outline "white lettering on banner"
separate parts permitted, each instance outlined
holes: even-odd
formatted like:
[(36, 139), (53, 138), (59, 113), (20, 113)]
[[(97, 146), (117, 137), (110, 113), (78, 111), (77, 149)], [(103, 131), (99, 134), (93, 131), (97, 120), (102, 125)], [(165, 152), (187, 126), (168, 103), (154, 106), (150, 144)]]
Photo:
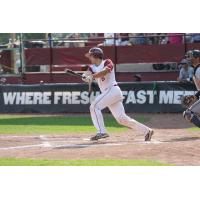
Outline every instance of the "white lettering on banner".
[(43, 96), (42, 92), (34, 92), (33, 104), (35, 105), (38, 104), (43, 104)]
[(128, 92), (126, 91), (122, 91), (122, 94), (125, 98), (127, 96)]
[(55, 92), (54, 95), (54, 104), (58, 104), (60, 99), (61, 99), (62, 95), (62, 92)]
[(11, 104), (10, 105), (14, 104), (14, 103), (16, 96), (16, 91), (15, 93), (9, 92), (8, 93), (4, 92), (3, 94), (4, 100), (5, 105)]
[(127, 92), (128, 94), (127, 98), (126, 103), (127, 104), (131, 103), (136, 104), (136, 100), (134, 91), (131, 91)]
[(160, 96), (159, 100), (159, 104), (172, 104), (173, 100), (173, 92), (175, 91), (160, 91), (160, 93), (159, 98)]
[(35, 105), (37, 104), (42, 105), (51, 104), (51, 102), (50, 98), (52, 94), (51, 92), (12, 92), (4, 92), (3, 94), (4, 100), (4, 104), (7, 105), (15, 105), (13, 104), (20, 105)]
[(147, 95), (149, 95), (149, 104), (153, 104), (154, 102), (154, 95), (157, 94), (153, 91), (147, 91)]
[(138, 90), (137, 96), (138, 98), (137, 103), (142, 104), (144, 104), (146, 101), (146, 92), (144, 90), (140, 90), (139, 92)]
[(63, 92), (62, 99), (62, 104), (71, 104), (72, 103), (71, 99), (72, 95), (71, 92)]
[[(5, 105), (37, 105), (64, 104), (62, 105), (69, 104), (76, 105), (81, 104), (86, 105), (91, 103), (100, 93), (100, 91), (92, 92), (89, 98), (87, 91), (66, 91), (48, 92), (50, 91), (44, 92), (40, 92), (36, 91), (34, 92), (4, 92), (3, 95)], [(154, 104), (156, 96), (159, 104), (181, 104), (181, 97), (187, 95), (194, 95), (196, 91), (185, 91), (181, 90), (175, 91), (170, 90), (170, 91), (163, 90), (159, 91), (158, 96), (156, 91), (150, 90), (146, 90), (148, 91), (143, 90), (135, 91), (132, 90), (128, 91), (122, 91), (123, 97), (124, 95), (124, 100), (125, 104)], [(50, 100), (53, 99), (53, 101)]]
[(152, 104), (154, 103), (154, 97), (156, 93), (155, 92), (151, 90), (152, 91), (148, 90), (148, 91), (141, 90), (137, 91), (122, 91), (123, 96), (127, 96), (127, 98), (125, 102), (127, 104), (131, 103), (134, 104), (138, 103), (139, 104), (143, 104), (147, 103)]
[(80, 96), (80, 92), (72, 92), (72, 104), (80, 104), (80, 99), (78, 99)]
[(181, 97), (183, 96), (190, 95), (194, 95), (195, 93), (195, 91), (185, 91), (179, 90), (181, 91), (160, 91), (159, 105), (160, 104), (181, 104)]
[(22, 105), (25, 104), (25, 99), (26, 93), (24, 92), (20, 93), (19, 91), (16, 95), (16, 103), (17, 105), (22, 104)]
[[(42, 104), (46, 105), (51, 104), (51, 102), (50, 98), (52, 94), (51, 92), (33, 92), (33, 95), (32, 104), (37, 105), (37, 104), (42, 105)], [(23, 104), (25, 103), (20, 103)]]
[(32, 100), (33, 94), (33, 92), (26, 92), (25, 104), (28, 105), (34, 104), (33, 103), (33, 98)]
[(86, 91), (85, 91), (81, 93), (81, 104), (89, 104), (90, 102), (90, 100), (88, 96), (88, 92)]
[(49, 105), (50, 104), (51, 104), (50, 96), (51, 98), (51, 92), (44, 92), (43, 95), (43, 104)]
[(185, 95), (184, 94), (184, 91), (175, 91), (174, 93), (173, 104), (181, 104), (181, 96)]
[(69, 91), (67, 92), (55, 92), (54, 95), (54, 104), (88, 104), (94, 100), (97, 95), (99, 95), (100, 91), (99, 93), (97, 90), (96, 95), (93, 91), (90, 96), (89, 98), (88, 93), (87, 91), (79, 92), (81, 91), (75, 91), (71, 92)]

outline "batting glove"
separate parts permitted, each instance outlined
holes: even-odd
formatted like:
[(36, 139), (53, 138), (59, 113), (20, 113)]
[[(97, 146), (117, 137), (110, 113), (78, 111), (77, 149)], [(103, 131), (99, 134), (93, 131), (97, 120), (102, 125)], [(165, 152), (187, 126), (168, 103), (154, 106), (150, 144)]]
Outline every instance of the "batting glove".
[(92, 82), (93, 78), (93, 77), (94, 76), (90, 75), (83, 74), (82, 76), (82, 80), (87, 83), (88, 83)]

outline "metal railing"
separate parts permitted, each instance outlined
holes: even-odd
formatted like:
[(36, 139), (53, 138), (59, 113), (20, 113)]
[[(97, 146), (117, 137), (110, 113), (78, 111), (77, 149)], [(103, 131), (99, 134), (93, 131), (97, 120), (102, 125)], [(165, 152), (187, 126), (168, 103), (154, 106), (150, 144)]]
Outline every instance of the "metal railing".
[[(112, 37), (92, 37), (87, 38), (83, 37), (75, 38), (58, 38), (50, 37), (47, 39), (33, 39), (35, 40), (29, 39), (23, 40), (24, 44), (25, 43), (33, 44), (33, 47), (38, 44), (38, 47), (43, 46), (44, 48), (46, 47), (50, 47), (50, 42), (54, 48), (63, 46), (63, 43), (67, 44), (72, 43), (82, 43), (86, 44), (89, 43), (89, 46), (93, 47), (93, 44), (101, 43), (106, 41), (108, 40), (112, 40), (112, 44), (107, 44), (105, 43), (101, 46), (114, 45), (118, 46), (122, 45), (119, 40), (125, 41), (123, 40), (125, 39), (130, 42), (126, 44), (129, 45), (137, 45), (144, 44), (148, 45), (159, 44), (166, 44), (171, 42), (167, 39), (170, 38), (179, 36), (183, 38), (181, 43), (191, 43), (185, 38), (191, 37), (195, 34), (189, 34), (181, 33), (179, 34), (175, 34), (171, 35), (165, 34), (154, 34), (146, 35), (148, 34), (143, 35), (131, 36), (121, 36), (118, 34), (114, 34), (114, 36)], [(132, 40), (136, 39), (135, 44)], [(166, 41), (161, 40), (166, 38)], [(144, 41), (141, 40), (143, 39)]]
[[(4, 76), (8, 76), (12, 74), (16, 74), (22, 76), (26, 71), (26, 66), (25, 62), (24, 49), (29, 48), (50, 48), (50, 58), (49, 73), (52, 73), (52, 68), (53, 64), (52, 60), (53, 54), (52, 48), (72, 47), (76, 47), (75, 48), (87, 46), (88, 47), (92, 47), (97, 45), (100, 46), (113, 46), (115, 54), (115, 62), (117, 63), (118, 56), (117, 47), (118, 46), (144, 45), (157, 45), (168, 44), (171, 40), (168, 39), (171, 37), (181, 37), (182, 39), (181, 43), (184, 44), (184, 52), (187, 52), (187, 47), (188, 43), (199, 42), (194, 40), (194, 37), (199, 35), (182, 33), (178, 34), (144, 34), (130, 35), (132, 34), (126, 35), (121, 35), (116, 33), (111, 37), (84, 37), (72, 38), (74, 37), (60, 38), (55, 38), (49, 33), (48, 38), (44, 39), (23, 39), (23, 34), (20, 34), (20, 44), (14, 48), (8, 48), (0, 49), (2, 51), (10, 51), (19, 52), (18, 55), (19, 59), (18, 60), (18, 71), (15, 69), (16, 65), (12, 66), (11, 73), (3, 73), (1, 68), (0, 71), (0, 77)], [(122, 43), (119, 41), (127, 41), (127, 43)], [(106, 43), (109, 39), (111, 43)], [(4, 68), (8, 68), (8, 66), (4, 66)]]

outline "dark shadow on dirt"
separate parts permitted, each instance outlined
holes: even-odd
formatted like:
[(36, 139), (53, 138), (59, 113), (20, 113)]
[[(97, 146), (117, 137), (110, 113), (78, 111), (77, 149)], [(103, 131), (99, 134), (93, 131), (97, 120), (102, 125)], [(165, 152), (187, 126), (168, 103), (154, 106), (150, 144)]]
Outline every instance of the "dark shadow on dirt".
[(184, 137), (182, 138), (174, 138), (170, 140), (166, 141), (163, 142), (180, 142), (189, 141), (193, 141), (200, 140), (200, 137)]
[(167, 113), (165, 114), (161, 113), (156, 113), (154, 114), (144, 114), (145, 117), (149, 117), (150, 119), (150, 121), (145, 124), (149, 126), (150, 127), (156, 129), (184, 129), (192, 127), (194, 127), (195, 126), (191, 123), (187, 121), (183, 118), (182, 113)]

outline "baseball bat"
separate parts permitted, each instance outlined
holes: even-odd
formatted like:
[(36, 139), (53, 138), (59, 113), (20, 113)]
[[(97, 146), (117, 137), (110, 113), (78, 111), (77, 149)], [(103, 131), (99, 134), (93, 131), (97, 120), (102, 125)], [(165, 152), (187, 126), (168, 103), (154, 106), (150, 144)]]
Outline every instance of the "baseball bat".
[[(66, 69), (65, 72), (66, 74), (77, 77), (82, 78), (82, 75), (78, 73), (73, 71), (74, 70)], [(91, 95), (92, 89), (92, 82), (88, 83), (89, 85), (88, 91), (89, 93), (89, 97)]]
[(81, 79), (82, 75), (78, 73), (73, 71), (74, 70), (67, 69), (66, 68), (65, 73), (70, 75), (73, 76), (80, 77)]

